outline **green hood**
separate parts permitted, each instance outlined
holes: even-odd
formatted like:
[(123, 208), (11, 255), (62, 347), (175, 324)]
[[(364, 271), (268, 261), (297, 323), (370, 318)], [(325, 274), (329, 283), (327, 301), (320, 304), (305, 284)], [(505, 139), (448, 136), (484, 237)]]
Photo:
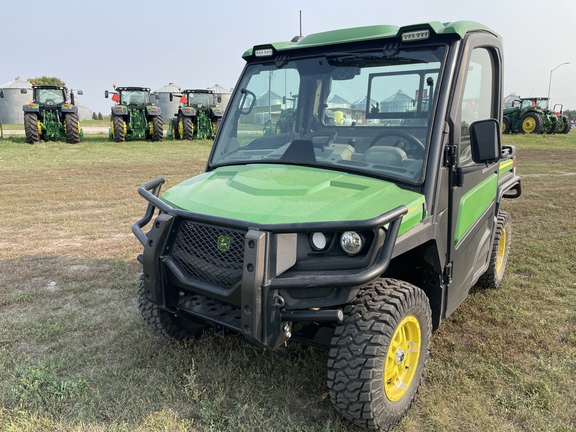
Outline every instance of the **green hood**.
[(323, 169), (284, 165), (254, 164), (249, 165), (222, 167), (192, 178), (173, 187), (162, 194), (161, 198), (173, 207), (197, 213), (252, 222), (256, 224), (282, 224), (295, 223), (362, 220), (372, 218), (395, 208), (400, 205), (406, 205), (409, 210), (402, 223), (401, 233), (420, 222), (423, 217), (424, 197), (417, 193), (401, 189), (393, 183), (377, 179)]

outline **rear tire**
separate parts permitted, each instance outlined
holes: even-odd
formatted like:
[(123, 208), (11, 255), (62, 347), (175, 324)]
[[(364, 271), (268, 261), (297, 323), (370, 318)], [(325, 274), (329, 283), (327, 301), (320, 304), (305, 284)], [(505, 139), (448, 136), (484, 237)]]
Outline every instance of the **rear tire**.
[(40, 141), (40, 137), (38, 121), (38, 115), (35, 113), (24, 113), (24, 125), (26, 138), (26, 142), (32, 144)]
[(496, 229), (494, 242), (492, 248), (489, 266), (486, 272), (481, 276), (476, 284), (477, 287), (483, 289), (491, 288), (496, 289), (501, 286), (505, 273), (510, 249), (512, 233), (512, 225), (510, 215), (504, 211), (499, 211), (497, 219)]
[(186, 140), (192, 140), (193, 138), (194, 129), (193, 124), (192, 118), (190, 117), (181, 116), (179, 120), (180, 123), (181, 121), (182, 127), (183, 139)]
[(569, 133), (572, 127), (572, 125), (569, 120), (565, 117), (564, 118), (563, 116), (562, 121), (564, 124), (564, 128), (562, 131), (563, 134), (565, 134)]
[(344, 310), (344, 322), (336, 328), (331, 344), (328, 363), (328, 386), (331, 401), (343, 416), (359, 426), (376, 430), (389, 430), (401, 420), (415, 400), (425, 369), (430, 347), (432, 328), (431, 311), (426, 294), (419, 288), (408, 283), (393, 279), (380, 279), (362, 287), (357, 297)]
[(114, 142), (124, 142), (126, 134), (126, 124), (124, 120), (121, 116), (113, 116), (112, 122), (113, 134), (113, 138)]
[(69, 113), (65, 115), (66, 137), (66, 143), (76, 144), (80, 142), (80, 127), (77, 113)]
[(160, 115), (156, 116), (154, 116), (151, 121), (153, 129), (151, 136), (152, 141), (156, 142), (161, 141), (162, 141), (163, 137), (163, 123), (162, 119)]
[(143, 281), (141, 279), (138, 291), (138, 306), (140, 313), (148, 328), (158, 335), (169, 339), (178, 340), (190, 339), (199, 337), (206, 326), (182, 320), (174, 315), (152, 303), (146, 299)]

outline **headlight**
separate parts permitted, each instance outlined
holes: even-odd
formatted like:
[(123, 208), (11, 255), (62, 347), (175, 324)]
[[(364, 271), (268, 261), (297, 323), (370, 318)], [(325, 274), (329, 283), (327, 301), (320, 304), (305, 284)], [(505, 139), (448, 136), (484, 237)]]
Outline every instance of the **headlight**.
[(310, 237), (310, 241), (312, 248), (319, 251), (325, 249), (328, 243), (327, 236), (320, 232), (314, 232)]
[(363, 244), (363, 239), (361, 235), (356, 232), (352, 231), (346, 231), (341, 235), (340, 240), (340, 244), (342, 249), (349, 255), (356, 255), (362, 250)]

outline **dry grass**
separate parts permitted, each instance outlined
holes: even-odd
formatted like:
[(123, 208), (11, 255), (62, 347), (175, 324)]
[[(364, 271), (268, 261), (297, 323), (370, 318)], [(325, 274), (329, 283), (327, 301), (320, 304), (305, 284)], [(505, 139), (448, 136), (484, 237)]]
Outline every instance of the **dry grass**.
[[(140, 268), (135, 259), (141, 248), (131, 233), (131, 224), (142, 216), (145, 207), (135, 188), (158, 175), (167, 178), (167, 187), (202, 171), (211, 142), (113, 143), (93, 137), (76, 146), (54, 143), (29, 146), (19, 141), (3, 140), (0, 147), (0, 421), (0, 431), (156, 431), (241, 431), (264, 430), (297, 431), (357, 431), (334, 412), (326, 396), (326, 354), (312, 349), (297, 349), (292, 357), (282, 358), (232, 339), (219, 339), (206, 334), (200, 341), (179, 344), (157, 339), (144, 328), (134, 301)], [(435, 334), (427, 377), (416, 403), (398, 430), (473, 431), (567, 431), (576, 429), (576, 380), (576, 265), (573, 257), (576, 252), (576, 132), (563, 136), (506, 136), (505, 141), (519, 146), (519, 170), (523, 175), (524, 197), (505, 203), (513, 218), (514, 232), (509, 271), (501, 291), (475, 291)]]

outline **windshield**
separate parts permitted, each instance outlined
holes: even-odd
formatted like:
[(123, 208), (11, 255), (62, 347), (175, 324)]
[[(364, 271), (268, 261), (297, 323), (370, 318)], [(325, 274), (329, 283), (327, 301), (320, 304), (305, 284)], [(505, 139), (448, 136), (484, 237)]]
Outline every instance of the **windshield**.
[(36, 98), (39, 103), (43, 103), (49, 105), (56, 105), (61, 104), (65, 102), (65, 92), (61, 89), (36, 89)]
[(226, 119), (214, 148), (211, 161), (211, 166), (252, 163), (282, 163), (308, 165), (351, 171), (415, 182), (420, 181), (425, 157), (438, 78), (445, 50), (442, 45), (422, 49), (358, 52), (345, 52), (269, 64), (254, 64), (248, 66), (229, 105)]
[(142, 105), (149, 104), (149, 92), (142, 90), (122, 90), (121, 93), (121, 104), (128, 105)]
[(208, 106), (214, 105), (214, 98), (212, 93), (198, 93), (192, 92), (188, 94), (188, 105), (193, 106), (199, 107)]

